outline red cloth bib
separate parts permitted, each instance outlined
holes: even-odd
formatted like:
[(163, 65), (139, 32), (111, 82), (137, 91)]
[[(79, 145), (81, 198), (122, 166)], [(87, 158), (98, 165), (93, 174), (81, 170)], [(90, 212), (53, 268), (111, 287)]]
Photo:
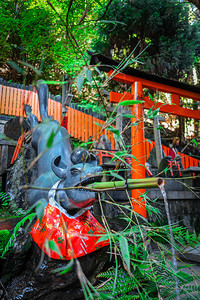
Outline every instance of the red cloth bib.
[[(31, 232), (33, 239), (37, 244), (40, 248), (43, 251), (52, 258), (56, 259), (69, 260), (75, 258), (80, 257), (96, 250), (109, 244), (109, 240), (104, 241), (98, 243), (98, 240), (106, 231), (88, 210), (84, 212), (79, 216), (75, 218), (68, 217), (67, 215), (62, 212), (56, 207), (48, 204), (44, 210), (44, 211), (41, 223), (37, 220)], [(49, 243), (49, 241), (54, 241), (54, 243)]]

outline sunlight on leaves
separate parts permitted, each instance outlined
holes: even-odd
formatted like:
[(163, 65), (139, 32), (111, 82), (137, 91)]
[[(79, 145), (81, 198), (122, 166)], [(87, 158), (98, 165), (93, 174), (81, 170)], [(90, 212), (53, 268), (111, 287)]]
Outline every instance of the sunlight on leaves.
[(124, 236), (120, 235), (119, 237), (119, 241), (121, 253), (124, 260), (129, 270), (130, 270), (130, 254), (128, 242), (126, 238)]
[(84, 78), (82, 74), (80, 74), (79, 76), (78, 74), (77, 81), (77, 86), (79, 94), (81, 93), (84, 81)]
[(119, 105), (127, 106), (129, 105), (140, 104), (145, 102), (142, 100), (126, 100), (119, 103)]

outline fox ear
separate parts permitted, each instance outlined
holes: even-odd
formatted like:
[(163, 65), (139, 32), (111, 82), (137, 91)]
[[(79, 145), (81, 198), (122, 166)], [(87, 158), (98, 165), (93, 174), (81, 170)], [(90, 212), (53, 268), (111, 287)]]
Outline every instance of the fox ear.
[(57, 176), (62, 179), (65, 179), (67, 176), (68, 172), (68, 168), (66, 164), (62, 161), (61, 160), (61, 156), (58, 156), (56, 157), (52, 160), (51, 165), (52, 169), (56, 176)]

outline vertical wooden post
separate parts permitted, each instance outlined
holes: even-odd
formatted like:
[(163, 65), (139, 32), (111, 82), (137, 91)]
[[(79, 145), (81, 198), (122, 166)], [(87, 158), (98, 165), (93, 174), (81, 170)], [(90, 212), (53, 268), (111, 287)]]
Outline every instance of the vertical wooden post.
[[(133, 156), (135, 156), (138, 161), (132, 159), (132, 179), (145, 178), (145, 168), (140, 165), (144, 165), (145, 161), (144, 144), (144, 131), (143, 110), (143, 104), (136, 104), (132, 106), (132, 113), (137, 119), (132, 118), (132, 123), (135, 121), (139, 122), (137, 126), (131, 126), (131, 140), (132, 148), (131, 152)], [(144, 198), (140, 197), (147, 189), (142, 189), (138, 190), (136, 189), (131, 191), (132, 202), (133, 210), (141, 215), (145, 218), (147, 216)], [(131, 92), (134, 96), (134, 100), (140, 100), (143, 95), (142, 82), (135, 82), (131, 88)]]
[(16, 115), (17, 105), (17, 90), (18, 89), (14, 88), (13, 103), (13, 115)]
[(67, 108), (68, 112), (68, 116), (66, 117), (67, 129), (68, 133), (71, 134), (71, 121), (72, 115), (71, 117), (72, 111), (70, 106)]
[(88, 114), (85, 114), (88, 112), (84, 110), (84, 120), (85, 124), (84, 122), (85, 126), (85, 140), (83, 141), (87, 142), (89, 137), (89, 130), (88, 127), (89, 129), (88, 122), (89, 124)]
[(6, 94), (5, 109), (5, 114), (8, 115), (9, 109), (10, 99), (11, 101), (10, 96), (11, 87), (8, 87), (7, 85), (6, 90)]
[(11, 115), (15, 115), (15, 112), (13, 108), (15, 106), (13, 106), (14, 92), (14, 88), (13, 87), (9, 88), (11, 89), (10, 94), (10, 98), (9, 109), (8, 114)]
[(75, 110), (75, 121), (74, 126), (75, 124), (74, 131), (74, 138), (78, 138), (78, 111), (76, 107)]
[(6, 98), (6, 86), (2, 86), (3, 91), (2, 94), (2, 106), (1, 113), (4, 114), (5, 112)]
[(22, 89), (21, 92), (21, 96), (20, 111), (20, 117), (23, 117), (24, 113), (24, 107), (25, 101), (24, 103), (25, 99), (25, 90)]
[(73, 138), (75, 135), (74, 136), (75, 130), (75, 110), (73, 106), (72, 111), (72, 113), (70, 121), (71, 122), (70, 127), (71, 129), (70, 134)]
[[(81, 116), (82, 118), (81, 113), (78, 109), (77, 113), (77, 123), (78, 127), (77, 132), (77, 137), (80, 141), (81, 139), (81, 121), (82, 123)], [(77, 108), (79, 109), (81, 108)]]

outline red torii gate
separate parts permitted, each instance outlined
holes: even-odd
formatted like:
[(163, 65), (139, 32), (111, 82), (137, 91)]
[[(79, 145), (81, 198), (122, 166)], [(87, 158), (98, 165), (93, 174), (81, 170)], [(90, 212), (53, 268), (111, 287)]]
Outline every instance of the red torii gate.
[[(180, 107), (180, 97), (192, 99), (195, 101), (200, 101), (200, 87), (193, 86), (176, 81), (149, 74), (130, 68), (125, 68), (121, 74), (118, 70), (113, 71), (111, 66), (117, 66), (119, 63), (100, 54), (96, 54), (91, 56), (91, 65), (99, 63), (101, 64), (97, 67), (101, 70), (108, 72), (112, 79), (124, 83), (131, 85), (131, 93), (125, 92), (122, 94), (114, 92), (109, 93), (110, 102), (118, 103), (127, 100), (144, 100), (144, 103), (136, 104), (132, 105), (131, 109), (131, 113), (140, 121), (137, 126), (131, 126), (131, 141), (132, 145), (131, 150), (131, 154), (135, 156), (138, 161), (132, 159), (132, 178), (145, 178), (144, 157), (145, 159), (144, 142), (144, 130), (143, 113), (144, 109), (149, 109), (153, 106), (154, 110), (159, 108), (160, 112), (168, 113), (180, 116), (192, 118), (200, 120), (200, 110), (196, 110)], [(149, 88), (149, 89), (171, 94), (171, 104), (164, 105), (160, 102), (155, 103), (151, 101), (149, 97), (143, 97), (143, 88)], [(132, 190), (131, 193), (132, 203), (134, 211), (146, 218), (146, 212), (145, 201), (141, 196), (146, 190)], [(136, 120), (132, 118), (132, 123)]]

